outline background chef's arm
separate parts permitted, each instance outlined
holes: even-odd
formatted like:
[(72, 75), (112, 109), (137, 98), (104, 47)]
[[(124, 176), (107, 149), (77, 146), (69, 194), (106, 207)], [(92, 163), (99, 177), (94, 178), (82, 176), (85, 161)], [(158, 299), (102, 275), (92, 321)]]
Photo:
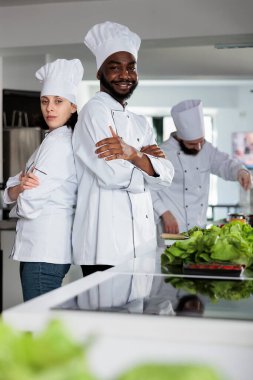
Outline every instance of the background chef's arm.
[(224, 179), (224, 180), (239, 181), (244, 188), (243, 181), (244, 177), (247, 177), (248, 181), (245, 188), (249, 188), (251, 184), (251, 177), (250, 173), (247, 169), (239, 160), (231, 158), (228, 154), (222, 152), (215, 148), (210, 144), (209, 148), (211, 149), (211, 173), (216, 175)]
[(161, 216), (161, 215), (165, 213), (168, 209), (162, 199), (162, 191), (152, 191), (151, 189), (151, 194), (152, 198), (153, 206), (155, 217), (156, 223), (158, 223), (159, 219)]
[(170, 233), (179, 233), (179, 228), (178, 223), (175, 217), (168, 208), (163, 201), (163, 199), (166, 199), (166, 195), (163, 195), (164, 191), (166, 191), (166, 189), (158, 192), (156, 191), (151, 191), (151, 193), (153, 204), (154, 211), (155, 221), (157, 224), (161, 219), (163, 228), (163, 232)]
[[(51, 196), (53, 191), (60, 187), (69, 176), (70, 170), (73, 171), (73, 153), (69, 141), (62, 141), (54, 137), (51, 139), (49, 135), (47, 142), (44, 142), (43, 148), (41, 149), (40, 154), (35, 166), (34, 173), (39, 178), (40, 185), (33, 189), (23, 191), (19, 196), (17, 200), (17, 216), (28, 219), (36, 219), (41, 213), (45, 204)], [(71, 162), (72, 163), (71, 170), (70, 168)], [(73, 177), (76, 175), (73, 172)]]

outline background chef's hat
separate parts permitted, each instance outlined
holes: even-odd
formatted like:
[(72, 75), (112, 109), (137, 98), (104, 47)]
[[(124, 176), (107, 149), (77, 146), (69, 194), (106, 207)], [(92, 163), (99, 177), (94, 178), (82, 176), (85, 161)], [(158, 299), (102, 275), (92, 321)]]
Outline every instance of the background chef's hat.
[(199, 100), (185, 100), (176, 105), (172, 107), (171, 112), (172, 117), (177, 130), (177, 135), (180, 139), (188, 141), (195, 140), (204, 137), (204, 119), (203, 115), (202, 102)]
[(51, 95), (56, 96), (61, 96), (67, 99), (72, 103), (77, 104), (76, 99), (77, 88), (79, 83), (82, 79), (84, 70), (82, 65), (79, 59), (68, 60), (64, 59), (58, 59), (53, 62), (48, 63), (41, 67), (35, 74), (36, 78), (42, 82), (41, 96)]
[(106, 21), (106, 22), (99, 24), (94, 25), (85, 36), (84, 43), (92, 52), (95, 55), (97, 64), (97, 69), (99, 69), (104, 61), (111, 55), (119, 51), (125, 51), (131, 53), (137, 61), (139, 46), (140, 48), (141, 41), (140, 37), (136, 34), (130, 31), (128, 27), (114, 22)]

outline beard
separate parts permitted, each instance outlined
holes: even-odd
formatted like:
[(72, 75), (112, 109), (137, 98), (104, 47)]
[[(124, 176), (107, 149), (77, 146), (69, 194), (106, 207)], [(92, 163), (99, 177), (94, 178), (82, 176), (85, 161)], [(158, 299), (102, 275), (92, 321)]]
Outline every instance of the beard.
[(187, 148), (184, 144), (183, 141), (179, 141), (179, 144), (181, 149), (186, 155), (190, 155), (195, 156), (200, 152), (199, 150)]
[(118, 101), (123, 101), (129, 99), (138, 85), (138, 81), (126, 81), (128, 80), (117, 81), (117, 83), (121, 82), (132, 83), (132, 86), (127, 93), (123, 94), (115, 90), (113, 86), (111, 84), (105, 77), (103, 73), (101, 73), (100, 77), (100, 81), (103, 86), (108, 92), (112, 97)]

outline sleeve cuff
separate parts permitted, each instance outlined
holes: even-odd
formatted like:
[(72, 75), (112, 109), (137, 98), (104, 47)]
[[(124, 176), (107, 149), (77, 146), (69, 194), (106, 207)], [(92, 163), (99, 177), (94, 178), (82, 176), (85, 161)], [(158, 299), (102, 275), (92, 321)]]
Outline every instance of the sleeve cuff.
[(147, 173), (143, 172), (144, 177), (146, 182), (151, 185), (151, 186), (157, 184), (163, 186), (169, 186), (172, 182), (174, 175), (174, 168), (172, 164), (169, 160), (162, 158), (155, 157), (151, 155), (147, 155), (149, 158), (154, 170), (157, 175), (156, 177), (152, 176), (149, 176)]
[(144, 181), (143, 172), (136, 167), (134, 167), (132, 173), (129, 185), (126, 189), (128, 191), (134, 193), (141, 193), (145, 191), (145, 186)]

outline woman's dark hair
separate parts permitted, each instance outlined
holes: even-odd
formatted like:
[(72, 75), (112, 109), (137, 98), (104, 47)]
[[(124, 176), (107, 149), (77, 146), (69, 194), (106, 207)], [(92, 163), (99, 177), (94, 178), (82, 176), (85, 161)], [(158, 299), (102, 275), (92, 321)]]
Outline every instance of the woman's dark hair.
[(78, 116), (77, 111), (73, 113), (72, 113), (70, 118), (69, 119), (66, 123), (66, 125), (72, 129), (73, 130), (77, 122), (78, 118)]
[[(77, 111), (73, 113), (72, 113), (70, 118), (69, 118), (65, 124), (70, 128), (73, 130), (75, 126), (76, 122), (77, 124), (78, 116)], [(44, 130), (48, 130), (48, 126), (45, 121), (43, 117), (42, 113), (41, 113), (38, 118), (37, 124)]]

